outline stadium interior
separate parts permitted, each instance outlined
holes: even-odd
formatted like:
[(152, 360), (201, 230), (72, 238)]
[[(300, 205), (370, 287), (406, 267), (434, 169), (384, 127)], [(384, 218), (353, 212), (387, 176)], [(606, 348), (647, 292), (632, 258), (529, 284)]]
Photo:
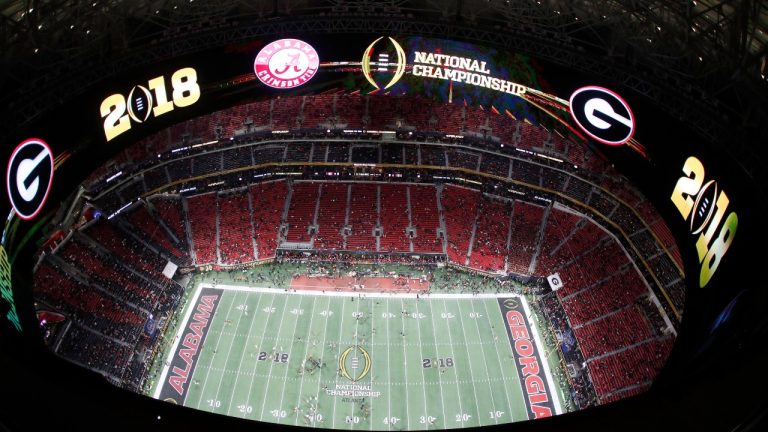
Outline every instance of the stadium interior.
[[(392, 430), (476, 428), (524, 430), (666, 430), (686, 426), (703, 430), (763, 431), (768, 409), (761, 366), (768, 323), (761, 308), (768, 303), (760, 273), (766, 231), (759, 216), (765, 208), (766, 70), (766, 6), (758, 1), (639, 2), (335, 0), (326, 2), (216, 1), (1, 1), (4, 58), (2, 139), (8, 151), (8, 212), (0, 250), (4, 317), (2, 365), (10, 374), (7, 406), (0, 407), (0, 430), (56, 427), (95, 430), (116, 422), (143, 430), (290, 428)], [(592, 130), (576, 115), (579, 91), (611, 94), (627, 108), (631, 130), (618, 145), (602, 134), (622, 115), (618, 106), (591, 105)], [(37, 144), (50, 156), (49, 184), (40, 187), (26, 177), (41, 173), (18, 155)], [(287, 50), (297, 48), (283, 66), (259, 59)], [(18, 201), (41, 192), (40, 204), (28, 214)]]

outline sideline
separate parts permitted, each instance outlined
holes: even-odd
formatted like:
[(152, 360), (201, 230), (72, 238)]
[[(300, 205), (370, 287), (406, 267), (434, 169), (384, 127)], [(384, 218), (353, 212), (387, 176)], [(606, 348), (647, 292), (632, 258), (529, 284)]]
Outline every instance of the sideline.
[(201, 283), (200, 287), (207, 288), (220, 289), (226, 291), (241, 291), (265, 293), (282, 293), (294, 295), (324, 296), (341, 297), (376, 298), (417, 298), (452, 299), (456, 299), (460, 298), (464, 299), (481, 298), (487, 299), (492, 298), (507, 298), (514, 297), (523, 299), (519, 294), (511, 293), (480, 293), (476, 294), (466, 293), (457, 293), (453, 294), (443, 293), (434, 293), (430, 294), (422, 293), (400, 293), (374, 292), (342, 291), (328, 290), (324, 291), (287, 288), (288, 289), (243, 286), (220, 284)]

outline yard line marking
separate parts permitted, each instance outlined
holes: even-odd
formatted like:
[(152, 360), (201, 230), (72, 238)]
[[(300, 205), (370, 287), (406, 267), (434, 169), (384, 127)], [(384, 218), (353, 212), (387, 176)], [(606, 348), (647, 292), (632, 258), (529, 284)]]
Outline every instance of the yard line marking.
[[(358, 297), (356, 308), (356, 314), (355, 325), (354, 338), (355, 342), (353, 346), (358, 346), (358, 341), (359, 319), (359, 314), (360, 304), (362, 300)], [(351, 416), (354, 417), (355, 413), (356, 402), (351, 404), (351, 410), (352, 408)], [(350, 430), (354, 429), (354, 423), (350, 422), (349, 426)], [(354, 297), (352, 297), (352, 301), (354, 301)]]
[[(298, 404), (296, 406), (300, 407), (301, 396), (303, 388), (304, 380), (304, 376), (303, 372), (306, 370), (302, 366), (307, 358), (308, 357), (310, 341), (309, 342), (309, 337), (308, 335), (305, 345), (304, 355), (301, 360), (300, 366), (302, 373), (300, 376), (300, 382), (298, 394), (299, 398)], [(316, 305), (315, 299), (313, 299), (312, 304), (312, 309), (309, 326), (307, 330), (311, 333), (313, 319), (314, 317), (315, 303)], [(288, 373), (289, 369), (287, 367), (286, 373), (284, 378), (283, 395), (284, 397), (285, 389), (285, 384), (288, 380)], [(295, 420), (294, 425), (298, 424), (299, 413), (298, 412)], [(282, 405), (282, 395), (281, 397), (281, 407)], [(294, 332), (294, 338), (295, 336), (295, 330)], [(314, 423), (314, 416), (313, 421)]]
[[(260, 301), (263, 296), (259, 294), (257, 304), (253, 312), (253, 316), (249, 325), (248, 335), (246, 336), (245, 346), (241, 355), (240, 361), (238, 367), (239, 372), (243, 367), (243, 361), (244, 357), (249, 345), (251, 334), (253, 328), (253, 324), (256, 318), (257, 312), (255, 312), (259, 310)], [(227, 411), (227, 415), (230, 415), (231, 409), (232, 409), (235, 392), (238, 386), (238, 380), (236, 376), (235, 381), (232, 387), (232, 391), (230, 395), (230, 403)], [(249, 296), (246, 297), (245, 305), (247, 306)], [(245, 310), (240, 313), (247, 313), (247, 310)]]
[[(263, 420), (264, 416), (264, 410), (266, 406), (266, 401), (269, 393), (272, 376), (272, 370), (275, 363), (270, 355), (270, 365), (268, 373), (269, 377), (265, 386), (264, 398), (262, 402), (262, 406), (260, 416)], [(277, 330), (276, 335), (281, 333), (283, 323), (286, 321), (284, 312), (280, 318), (280, 323)], [(288, 309), (288, 302), (292, 297), (288, 296), (283, 308), (283, 312)], [(271, 355), (275, 355), (276, 350), (272, 351)], [(280, 409), (280, 407), (277, 408)]]
[[(253, 386), (254, 380), (257, 375), (254, 371), (254, 374), (250, 382), (247, 395), (248, 395), (248, 400), (247, 404), (250, 405)], [(271, 315), (268, 315), (262, 332), (262, 337), (259, 341), (263, 346), (264, 335), (265, 337), (268, 322)], [(271, 309), (274, 305), (274, 301), (277, 296), (276, 293), (271, 294), (271, 299), (269, 308)], [(263, 421), (263, 418), (260, 413), (258, 421)], [(260, 309), (254, 312), (258, 313), (262, 310)], [(257, 353), (259, 352), (257, 349)], [(255, 371), (255, 365), (254, 368)]]
[[(461, 389), (459, 385), (458, 374), (454, 371), (455, 376), (456, 374), (457, 382), (456, 384), (457, 390), (456, 394), (458, 395), (459, 409), (462, 415), (464, 412), (461, 400)], [(450, 349), (451, 351), (451, 356), (455, 362), (456, 357), (452, 345)], [(450, 333), (450, 329), (446, 329), (449, 337), (449, 342), (452, 343), (451, 335)], [(465, 424), (463, 417), (464, 416), (460, 416), (460, 421), (463, 428)], [(434, 313), (432, 313), (433, 327), (438, 328), (434, 324)], [(430, 307), (430, 311), (432, 311), (432, 305), (430, 301), (429, 305)], [(447, 428), (448, 421), (446, 417), (445, 424)], [(445, 357), (438, 354), (438, 358), (443, 358)], [(445, 326), (448, 327), (448, 323), (446, 322)]]
[[(478, 340), (482, 338), (479, 327), (478, 320), (477, 312), (475, 310), (475, 306), (474, 302), (470, 302), (471, 307), (472, 311), (476, 318), (474, 319)], [(490, 379), (491, 375), (488, 366), (487, 361), (485, 361), (485, 351), (482, 347), (484, 361), (483, 362), (486, 372), (486, 376)], [(493, 393), (493, 389), (489, 389), (492, 401), (494, 411), (498, 410)], [(493, 415), (495, 424), (498, 424), (498, 417), (494, 416)], [(486, 318), (491, 318), (488, 317), (486, 312)]]
[[(206, 374), (206, 376), (203, 382), (203, 387), (201, 390), (200, 397), (196, 406), (199, 409), (202, 401), (206, 393), (205, 390), (208, 384), (208, 380), (210, 372), (210, 368)], [(225, 320), (229, 319), (229, 315), (232, 310), (232, 303), (234, 303), (234, 296), (232, 296), (232, 300), (230, 303)], [(217, 338), (216, 345), (214, 349), (214, 357), (218, 350), (219, 344), (222, 338)], [(194, 384), (194, 375), (192, 381)], [(215, 317), (211, 317), (212, 321)]]
[[(443, 428), (447, 430), (447, 418), (445, 412), (445, 406), (443, 398), (443, 385), (441, 375), (438, 370), (438, 380), (440, 387), (440, 401), (441, 401)], [(420, 333), (421, 334), (420, 319), (417, 319), (417, 323), (421, 358), (424, 358)], [(435, 329), (434, 322), (434, 315), (431, 308), (431, 302), (427, 302), (430, 306), (430, 311), (433, 333)], [(424, 396), (425, 410), (426, 408), (427, 401), (426, 392), (426, 386), (424, 386)], [(423, 377), (423, 381), (426, 382), (426, 378), (424, 376), (424, 369), (422, 366), (421, 371)], [(417, 301), (415, 305), (416, 309), (416, 312), (420, 314), (418, 307), (419, 302)], [(425, 422), (425, 429), (428, 429), (429, 422)], [(437, 354), (437, 345), (434, 350)], [(425, 412), (425, 418), (429, 414)]]
[[(375, 319), (374, 310), (374, 302), (369, 300), (370, 308), (370, 317), (369, 315), (371, 331), (370, 332), (371, 358), (376, 358), (373, 354), (373, 339), (375, 334), (374, 329), (374, 317)], [(371, 399), (370, 410), (370, 416), (369, 420), (370, 422), (369, 426), (369, 430), (373, 430), (374, 416), (373, 403), (373, 399)], [(375, 377), (371, 375), (371, 386), (373, 386)]]
[[(470, 375), (473, 389), (475, 405), (476, 409), (478, 426), (482, 426), (480, 415), (481, 413), (480, 408), (477, 402), (478, 398), (477, 393), (475, 382), (475, 376), (474, 372), (472, 368), (472, 356), (468, 349), (465, 347), (468, 356), (469, 368)], [(461, 323), (462, 333), (464, 335), (464, 339), (467, 339), (467, 335), (466, 330), (464, 326), (460, 307), (457, 302), (458, 311), (457, 314), (458, 314), (459, 322)], [(452, 353), (455, 355), (453, 344), (451, 346)], [(453, 342), (452, 341), (449, 330), (449, 341)], [(444, 307), (446, 305), (445, 299), (443, 300)], [(493, 404), (493, 397), (492, 402)], [(454, 359), (455, 362), (455, 356)]]
[[(393, 394), (394, 394), (388, 384), (387, 389), (388, 413), (388, 417), (391, 418), (391, 398)], [(385, 322), (386, 322), (386, 339), (389, 343), (389, 324), (391, 320), (390, 318), (387, 318)], [(387, 366), (387, 382), (391, 381), (391, 368)], [(387, 342), (387, 364), (390, 360), (390, 347)], [(386, 302), (387, 306), (387, 317), (389, 317), (390, 311), (389, 306), (389, 302), (388, 298)], [(388, 422), (388, 430), (391, 430), (392, 427), (391, 422)], [(407, 417), (407, 421), (409, 421), (408, 416)], [(410, 422), (409, 424), (409, 430), (410, 428)]]
[[(406, 416), (408, 420), (409, 429), (411, 429), (410, 424), (410, 418), (411, 418), (409, 410), (408, 391), (405, 391), (406, 403)], [(404, 335), (405, 333), (405, 321), (401, 315), (400, 321), (401, 323), (401, 330)], [(403, 352), (404, 358), (407, 364), (407, 351), (404, 343), (403, 345)], [(424, 393), (424, 400), (425, 412), (426, 410), (426, 387), (422, 386)], [(405, 310), (404, 304), (402, 298), (400, 301), (400, 309), (401, 311)], [(407, 380), (407, 370), (403, 372), (403, 377)], [(422, 369), (422, 381), (425, 381), (423, 371)], [(420, 351), (422, 347), (419, 345)], [(420, 334), (419, 339), (420, 341)]]
[[(283, 386), (281, 394), (280, 403), (278, 409), (282, 409), (288, 375), (289, 371), (290, 359), (293, 357), (292, 348), (290, 353), (288, 362), (284, 365), (286, 370), (283, 379)], [(297, 314), (292, 337), (293, 341), (296, 337), (296, 331), (298, 326), (298, 322), (300, 319), (300, 315)], [(310, 330), (311, 328), (311, 320), (313, 319), (314, 309), (314, 299), (312, 305), (312, 315), (310, 315)], [(308, 341), (306, 341), (305, 345), (308, 350)], [(303, 309), (301, 306), (301, 302), (299, 302), (299, 308)], [(278, 422), (280, 420), (278, 417)]]
[[(319, 406), (319, 400), (320, 392), (322, 384), (323, 369), (321, 367), (318, 377), (318, 387), (316, 392), (315, 399)], [(323, 340), (321, 346), (323, 350), (326, 345), (326, 338), (328, 327), (328, 323), (331, 315), (326, 313), (325, 319), (326, 319), (324, 332), (323, 335)], [(326, 306), (325, 310), (328, 311), (330, 310), (331, 297), (328, 297)], [(298, 403), (297, 407), (301, 405), (301, 394), (299, 394), (298, 398)], [(313, 419), (313, 425), (314, 427), (317, 419)], [(298, 425), (298, 416), (296, 420), (296, 425)], [(302, 385), (304, 381), (304, 377), (302, 381)]]
[[(346, 301), (342, 301), (342, 309), (340, 322), (339, 337), (343, 332), (344, 327), (343, 325), (345, 316), (344, 312), (346, 304)], [(333, 400), (332, 423), (332, 429), (336, 429), (336, 416), (335, 418), (336, 406), (338, 397), (333, 396)], [(337, 348), (337, 352), (336, 356), (334, 360), (334, 365), (337, 365), (338, 359), (341, 354), (343, 348), (340, 342)], [(335, 379), (337, 382), (339, 374), (337, 368), (337, 373)]]
[[(230, 346), (228, 350), (227, 349), (227, 354), (223, 363), (225, 368), (227, 367), (230, 355), (236, 338), (232, 337), (230, 342)], [(221, 385), (224, 380), (226, 374), (222, 373), (221, 377), (218, 384), (216, 392), (214, 397), (217, 399), (219, 398), (219, 394), (221, 391)], [(239, 327), (243, 314), (241, 313), (237, 319), (237, 324), (235, 324), (235, 328)], [(230, 307), (230, 313), (233, 308), (234, 310), (233, 305), (238, 302), (234, 301)], [(234, 296), (236, 300), (239, 293)], [(228, 325), (226, 320), (225, 322), (225, 326)], [(248, 296), (246, 292), (246, 300)], [(230, 405), (231, 408), (231, 402)]]
[[(507, 388), (506, 384), (509, 379), (505, 373), (506, 368), (502, 357), (500, 353), (498, 344), (495, 344), (496, 351), (502, 374), (505, 384), (505, 388)], [(514, 422), (515, 421), (513, 408), (511, 394), (507, 393), (507, 399), (510, 412), (509, 412), (511, 421)], [(492, 316), (490, 311), (488, 309), (488, 302), (483, 302), (488, 318)], [(493, 330), (494, 338), (500, 338)], [(496, 306), (494, 310), (497, 311), (500, 309)], [(507, 335), (503, 333), (503, 337), (507, 337)], [(513, 367), (517, 367), (516, 366), (513, 362)], [(521, 394), (523, 389), (520, 389)], [(510, 355), (512, 354), (510, 348)], [(500, 314), (500, 310), (498, 313)], [(500, 320), (500, 322), (504, 322)]]

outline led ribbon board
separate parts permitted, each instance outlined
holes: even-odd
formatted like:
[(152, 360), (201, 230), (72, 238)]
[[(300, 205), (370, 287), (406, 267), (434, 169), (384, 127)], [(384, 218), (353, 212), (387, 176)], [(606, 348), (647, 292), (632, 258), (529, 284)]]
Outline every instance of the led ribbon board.
[(716, 181), (712, 179), (705, 182), (705, 167), (698, 158), (691, 156), (685, 162), (682, 170), (685, 175), (679, 178), (670, 199), (674, 204), (685, 221), (689, 222), (691, 235), (698, 235), (695, 246), (701, 267), (700, 271), (699, 286), (702, 288), (707, 285), (716, 271), (722, 259), (732, 244), (738, 225), (738, 216), (733, 210), (724, 218), (729, 205), (730, 201), (725, 191), (720, 189)]
[(140, 124), (149, 120), (152, 116), (157, 117), (172, 111), (176, 108), (181, 108), (191, 106), (199, 100), (201, 93), (196, 70), (190, 67), (186, 67), (178, 70), (171, 75), (171, 100), (168, 99), (166, 79), (163, 75), (148, 80), (146, 86), (139, 84), (134, 86), (129, 92), (127, 97), (120, 93), (116, 93), (106, 97), (100, 105), (100, 113), (103, 120), (103, 130), (107, 142), (132, 129), (132, 123)]

